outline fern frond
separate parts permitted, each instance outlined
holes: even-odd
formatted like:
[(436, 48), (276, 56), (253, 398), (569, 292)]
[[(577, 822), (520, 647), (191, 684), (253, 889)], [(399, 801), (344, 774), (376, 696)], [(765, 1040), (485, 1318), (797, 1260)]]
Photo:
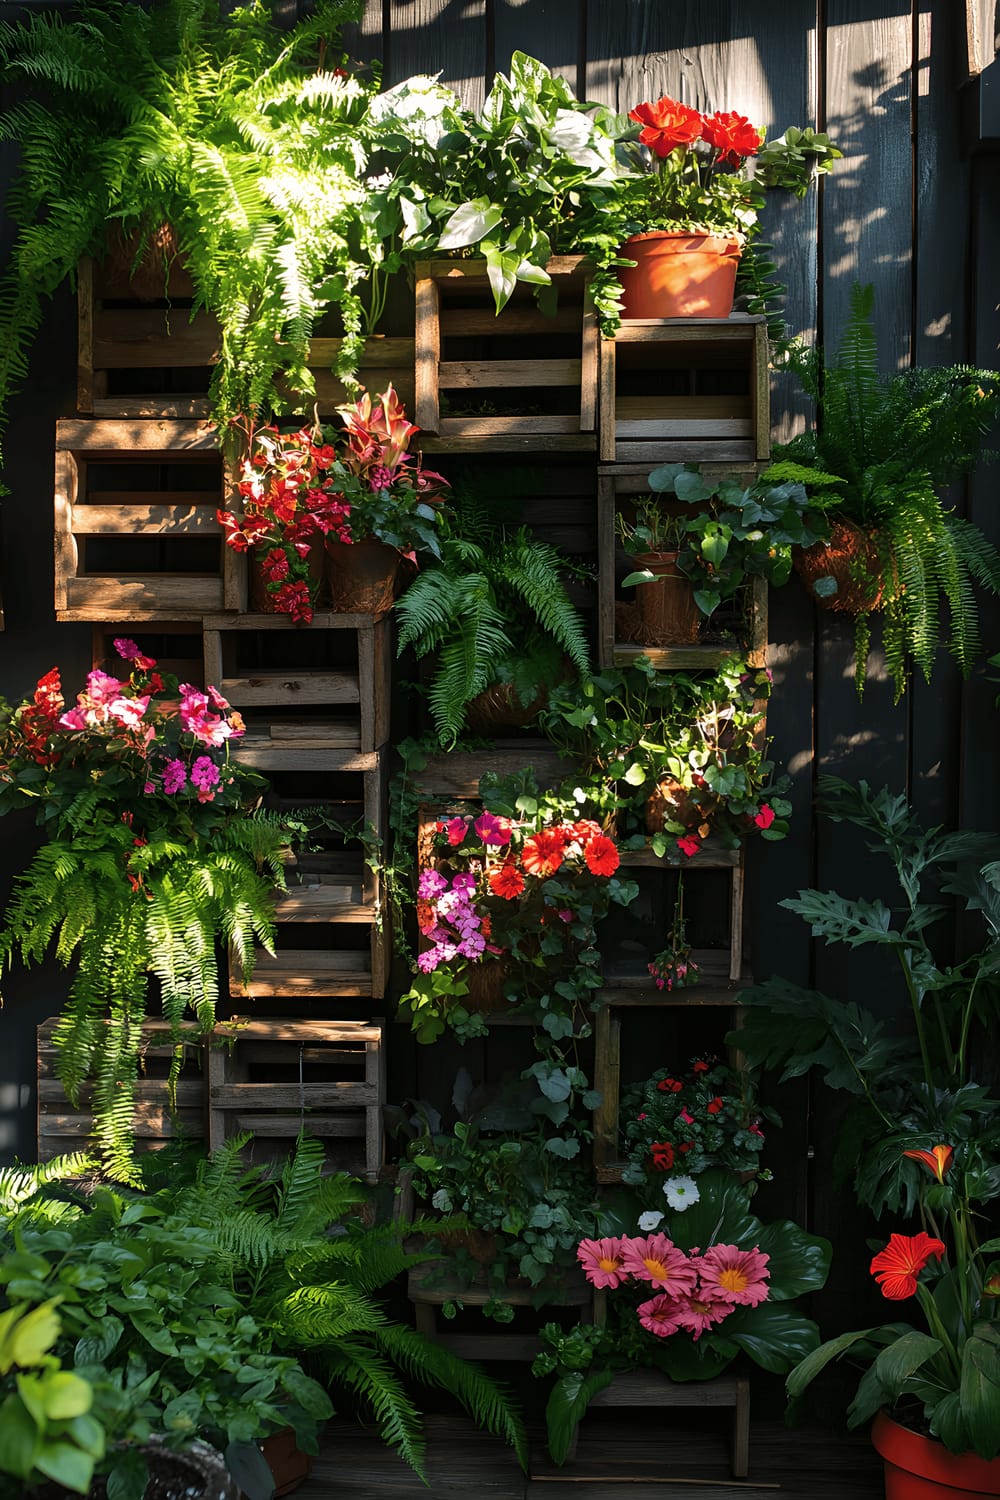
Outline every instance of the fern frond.
[(396, 1450), (417, 1474), (424, 1480), (425, 1442), (422, 1435), (420, 1414), (407, 1395), (390, 1362), (369, 1348), (351, 1340), (342, 1340), (338, 1345), (324, 1352), (322, 1363), (328, 1375), (349, 1388), (370, 1407), (379, 1423), (383, 1441)]

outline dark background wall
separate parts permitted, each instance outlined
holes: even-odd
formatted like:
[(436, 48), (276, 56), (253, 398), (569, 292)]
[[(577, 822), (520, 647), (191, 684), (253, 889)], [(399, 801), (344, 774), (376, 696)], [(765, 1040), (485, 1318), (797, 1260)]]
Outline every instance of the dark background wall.
[[(774, 200), (765, 228), (787, 288), (790, 330), (834, 345), (844, 325), (853, 282), (875, 283), (877, 330), (885, 369), (913, 362), (998, 364), (1000, 277), (991, 239), (998, 213), (998, 160), (962, 129), (966, 19), (954, 0), (785, 0), (782, 4), (606, 0), (369, 0), (365, 21), (349, 42), (356, 57), (381, 58), (387, 84), (419, 71), (437, 72), (471, 104), (480, 103), (494, 70), (504, 70), (515, 48), (535, 55), (568, 78), (580, 96), (622, 109), (667, 92), (701, 108), (738, 109), (773, 134), (794, 123), (827, 128), (846, 153), (831, 179), (804, 201)], [(806, 928), (775, 904), (804, 884), (828, 886), (849, 895), (877, 895), (880, 877), (849, 833), (815, 820), (813, 802), (817, 774), (827, 771), (904, 790), (929, 821), (997, 827), (997, 791), (993, 739), (995, 688), (982, 668), (964, 685), (943, 658), (930, 686), (918, 680), (894, 707), (876, 639), (863, 703), (854, 692), (852, 624), (816, 610), (795, 581), (771, 597), (769, 657), (776, 683), (768, 719), (775, 754), (795, 778), (793, 832), (785, 843), (754, 848), (748, 893), (754, 969), (759, 978), (776, 972), (884, 1009), (895, 1001), (884, 974), (812, 946)], [(54, 303), (35, 352), (30, 383), (11, 408), (0, 538), (6, 631), (0, 638), (0, 693), (17, 700), (55, 662), (74, 684), (89, 666), (90, 627), (55, 623), (51, 603), (53, 420), (73, 413), (75, 309), (68, 293)], [(34, 1025), (59, 1007), (64, 976), (45, 969), (5, 975), (0, 1023), (0, 1157), (34, 1152)], [(788, 1128), (776, 1146), (779, 1180), (773, 1205), (824, 1232), (843, 1224), (844, 1199), (829, 1187), (827, 1164), (836, 1149), (836, 1115), (829, 1100), (798, 1085), (780, 1097)], [(401, 1093), (419, 1095), (452, 1064), (441, 1053), (436, 1063), (402, 1045), (396, 1076)], [(24, 860), (35, 830), (10, 817), (0, 824), (0, 896)], [(955, 501), (997, 541), (993, 478), (984, 469)], [(772, 391), (775, 437), (790, 436), (809, 415), (801, 398), (779, 376)], [(983, 622), (990, 649), (1000, 649), (1000, 619), (987, 608)], [(806, 1143), (823, 1164), (812, 1182)], [(11, 150), (2, 148), (0, 174), (10, 176)]]

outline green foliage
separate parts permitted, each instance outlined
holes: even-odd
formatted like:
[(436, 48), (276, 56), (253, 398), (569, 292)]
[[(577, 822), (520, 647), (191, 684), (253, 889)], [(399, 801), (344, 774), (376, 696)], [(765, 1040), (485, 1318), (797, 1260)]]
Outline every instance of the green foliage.
[(6, 206), (19, 229), (0, 297), (0, 406), (26, 375), (29, 343), (40, 320), (42, 301), (73, 275), (81, 255), (105, 255), (109, 225), (138, 235), (136, 257), (152, 253), (164, 225), (170, 225), (195, 289), (195, 302), (215, 314), (221, 326), (221, 355), (211, 390), (220, 430), (234, 415), (283, 408), (275, 383), (279, 373), (301, 398), (314, 390), (305, 359), (314, 319), (332, 302), (339, 302), (347, 331), (346, 366), (357, 361), (361, 312), (355, 289), (364, 271), (349, 240), (364, 197), (359, 127), (367, 92), (356, 80), (334, 75), (336, 37), (343, 23), (360, 16), (359, 0), (324, 0), (288, 34), (274, 24), (268, 4), (254, 0), (222, 19), (216, 0), (163, 0), (150, 8), (118, 0), (85, 0), (72, 14), (38, 13), (0, 27), (0, 62), (20, 97), (0, 120), (0, 134), (21, 147), (20, 171)]
[[(93, 1391), (89, 1381), (61, 1368), (61, 1361), (49, 1352), (59, 1337), (60, 1323), (57, 1311), (61, 1298), (55, 1297), (34, 1307), (27, 1303), (16, 1303), (0, 1314), (0, 1451), (0, 1473), (28, 1486), (50, 1480), (75, 1493), (87, 1494), (96, 1464), (106, 1451), (104, 1427), (91, 1413)], [(14, 1487), (0, 1479), (0, 1491), (14, 1496)]]
[[(900, 893), (891, 903), (809, 889), (779, 903), (809, 922), (813, 935), (858, 951), (866, 972), (873, 946), (895, 956), (910, 1009), (907, 1028), (878, 1019), (856, 1001), (842, 1001), (776, 977), (741, 993), (747, 1010), (738, 1045), (751, 1066), (782, 1067), (784, 1079), (819, 1069), (826, 1084), (853, 1097), (843, 1158), (854, 1171), (857, 1196), (876, 1212), (914, 1212), (923, 1168), (902, 1156), (902, 1150), (947, 1141), (961, 1149), (974, 1199), (985, 1203), (1000, 1195), (1000, 1181), (990, 1162), (1000, 1143), (997, 1104), (976, 1081), (975, 1027), (995, 1022), (998, 997), (1000, 918), (987, 870), (1000, 845), (994, 835), (922, 827), (904, 796), (827, 777), (821, 783), (821, 806), (833, 820), (849, 822), (864, 832), (868, 851), (890, 861)], [(955, 895), (969, 913), (980, 912), (987, 928), (985, 945), (957, 963), (940, 959), (940, 926), (951, 910), (935, 897)]]
[[(775, 452), (843, 481), (843, 488), (823, 496), (830, 521), (846, 521), (876, 536), (885, 557), (883, 603), (885, 660), (898, 698), (904, 690), (908, 663), (912, 659), (928, 681), (940, 640), (940, 606), (947, 602), (950, 618), (948, 647), (966, 677), (980, 648), (974, 585), (1000, 593), (1000, 556), (977, 528), (960, 518), (939, 494), (940, 488), (968, 471), (979, 457), (983, 438), (1000, 416), (1000, 380), (995, 372), (962, 366), (911, 369), (880, 377), (873, 324), (874, 288), (854, 286), (850, 319), (833, 363), (816, 350), (794, 349), (788, 362), (817, 406), (817, 426)], [(857, 691), (863, 692), (868, 612), (861, 612), (859, 620)], [(817, 582), (816, 594), (829, 595), (837, 588), (832, 578)], [(817, 486), (806, 480), (814, 497)]]

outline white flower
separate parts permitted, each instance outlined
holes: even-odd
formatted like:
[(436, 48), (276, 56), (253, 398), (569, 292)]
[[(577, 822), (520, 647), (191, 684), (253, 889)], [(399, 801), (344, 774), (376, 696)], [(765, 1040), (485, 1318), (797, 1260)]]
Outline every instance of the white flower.
[(452, 1201), (448, 1191), (442, 1188), (435, 1191), (432, 1196), (431, 1203), (434, 1208), (447, 1213), (452, 1211), (453, 1207)]
[(584, 789), (580, 787), (573, 788), (573, 799), (579, 806), (586, 802), (588, 794)]
[(671, 1208), (677, 1211), (683, 1211), (700, 1200), (700, 1193), (693, 1178), (689, 1176), (685, 1175), (669, 1178), (664, 1182), (663, 1191)]
[(655, 1211), (649, 1211), (642, 1214), (638, 1220), (638, 1226), (639, 1230), (646, 1233), (651, 1232), (656, 1230), (664, 1218), (663, 1213)]

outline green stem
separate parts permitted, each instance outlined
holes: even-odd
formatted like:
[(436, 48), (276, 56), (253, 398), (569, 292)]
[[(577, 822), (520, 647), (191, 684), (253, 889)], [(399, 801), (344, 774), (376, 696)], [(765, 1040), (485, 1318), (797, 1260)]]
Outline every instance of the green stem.
[(925, 1286), (917, 1283), (917, 1295), (931, 1334), (940, 1341), (944, 1355), (951, 1365), (955, 1380), (950, 1383), (952, 1389), (956, 1385), (961, 1368), (957, 1350), (941, 1319), (931, 1294)]
[(930, 1090), (933, 1086), (932, 1071), (918, 995), (908, 963), (906, 953), (900, 948), (898, 951), (913, 1014), (915, 1028), (921, 1055), (925, 1083)]

